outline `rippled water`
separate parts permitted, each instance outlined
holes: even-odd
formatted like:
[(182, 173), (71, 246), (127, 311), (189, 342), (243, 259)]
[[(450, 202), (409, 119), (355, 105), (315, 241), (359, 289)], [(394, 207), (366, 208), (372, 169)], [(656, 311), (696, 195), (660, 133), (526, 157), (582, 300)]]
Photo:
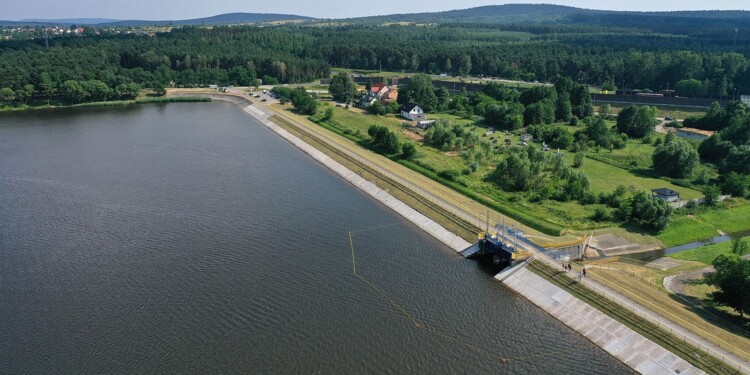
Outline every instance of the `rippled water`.
[[(194, 103), (99, 109), (46, 111), (0, 115), (0, 374), (33, 373), (79, 374), (90, 373), (275, 373), (630, 373), (628, 369), (582, 337), (492, 279), (492, 273), (462, 257), (406, 223), (353, 235), (358, 271), (413, 317), (448, 338), (415, 328), (398, 309), (353, 275), (348, 231), (397, 223), (401, 219), (227, 103)], [(502, 364), (492, 356), (513, 357), (555, 353)]]

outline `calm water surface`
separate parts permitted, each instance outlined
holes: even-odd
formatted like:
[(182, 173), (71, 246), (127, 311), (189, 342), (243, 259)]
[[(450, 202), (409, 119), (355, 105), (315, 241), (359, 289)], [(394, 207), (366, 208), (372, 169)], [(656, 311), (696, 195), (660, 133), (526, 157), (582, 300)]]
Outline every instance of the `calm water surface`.
[[(397, 223), (401, 219), (230, 105), (197, 103), (98, 109), (46, 111), (0, 115), (0, 374), (60, 374), (281, 373), (526, 373), (614, 374), (631, 372), (596, 346), (490, 278), (493, 274), (459, 256), (411, 225), (403, 224), (354, 234), (358, 271), (422, 323), (459, 339), (450, 340), (415, 329), (403, 315), (353, 274), (348, 231)], [(508, 358), (555, 352), (538, 358), (498, 363), (487, 352)]]

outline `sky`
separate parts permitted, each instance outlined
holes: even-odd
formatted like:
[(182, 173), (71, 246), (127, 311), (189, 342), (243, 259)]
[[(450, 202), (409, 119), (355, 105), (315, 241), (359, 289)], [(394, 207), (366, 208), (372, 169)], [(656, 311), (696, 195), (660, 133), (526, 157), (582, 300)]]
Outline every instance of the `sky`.
[(322, 18), (338, 18), (405, 13), (431, 12), (479, 6), (512, 3), (553, 3), (584, 8), (615, 10), (646, 11), (678, 10), (737, 9), (750, 10), (750, 1), (744, 0), (611, 0), (604, 2), (600, 0), (550, 0), (540, 1), (528, 0), (512, 2), (477, 0), (378, 0), (374, 1), (352, 0), (3, 0), (3, 4), (0, 8), (0, 20), (41, 19), (84, 18), (136, 19), (147, 20), (171, 20), (197, 18), (233, 12), (270, 13), (294, 14)]

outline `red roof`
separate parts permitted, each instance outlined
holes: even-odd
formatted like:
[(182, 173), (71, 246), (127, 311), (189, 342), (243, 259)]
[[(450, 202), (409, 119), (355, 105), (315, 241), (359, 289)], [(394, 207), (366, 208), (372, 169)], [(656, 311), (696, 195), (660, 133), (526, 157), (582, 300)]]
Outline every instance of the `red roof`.
[(376, 83), (378, 84), (373, 84), (371, 87), (371, 92), (375, 94), (379, 94), (386, 86), (384, 83)]

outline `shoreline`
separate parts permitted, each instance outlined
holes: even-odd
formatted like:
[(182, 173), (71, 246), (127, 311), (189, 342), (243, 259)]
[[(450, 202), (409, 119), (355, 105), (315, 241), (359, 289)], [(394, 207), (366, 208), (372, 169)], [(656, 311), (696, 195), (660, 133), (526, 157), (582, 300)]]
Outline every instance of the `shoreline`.
[(208, 98), (197, 95), (192, 96), (178, 97), (149, 97), (140, 99), (128, 100), (101, 101), (97, 102), (88, 102), (69, 105), (47, 105), (35, 106), (13, 107), (0, 108), (0, 114), (7, 113), (16, 113), (31, 112), (45, 110), (72, 109), (79, 108), (87, 108), (110, 107), (135, 105), (146, 104), (171, 103), (188, 102), (210, 102), (212, 98)]

